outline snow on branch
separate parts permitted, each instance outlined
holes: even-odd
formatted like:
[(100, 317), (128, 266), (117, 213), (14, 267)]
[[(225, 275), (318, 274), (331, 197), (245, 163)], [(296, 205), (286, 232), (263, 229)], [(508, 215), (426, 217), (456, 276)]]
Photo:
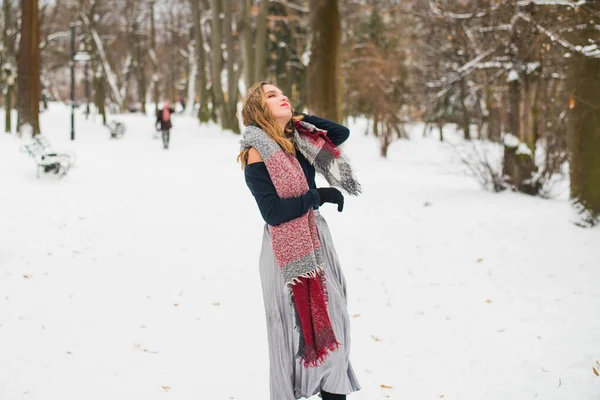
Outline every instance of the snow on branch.
[(431, 87), (440, 87), (445, 86), (445, 88), (439, 91), (436, 95), (437, 98), (441, 97), (447, 93), (450, 89), (452, 84), (457, 82), (462, 79), (476, 69), (479, 63), (484, 59), (496, 51), (496, 48), (491, 48), (479, 55), (462, 66), (450, 77), (444, 77), (438, 81), (434, 82), (430, 82), (426, 83), (426, 86)]
[(59, 31), (61, 32), (56, 32), (48, 35), (45, 40), (41, 41), (39, 46), (41, 50), (45, 49), (49, 42), (56, 39), (63, 38), (67, 38), (71, 35), (70, 31)]
[(530, 4), (541, 5), (552, 5), (563, 6), (578, 7), (584, 5), (589, 2), (585, 0), (574, 1), (568, 0), (519, 0), (517, 3), (518, 6), (526, 6)]
[(101, 64), (105, 74), (114, 101), (121, 105), (123, 104), (123, 98), (120, 93), (117, 86), (116, 79), (108, 61), (101, 39), (96, 30), (92, 27), (88, 18), (85, 14), (81, 13), (81, 17), (84, 24), (90, 33), (101, 61)]
[(455, 13), (442, 11), (433, 1), (429, 1), (430, 8), (435, 15), (442, 16), (446, 18), (461, 20), (476, 18), (481, 18), (495, 11), (499, 8), (499, 5), (495, 6), (488, 10), (483, 12), (473, 13)]
[(512, 29), (512, 25), (508, 24), (503, 24), (501, 25), (485, 27), (480, 27), (472, 28), (480, 33), (484, 33), (498, 31), (509, 31)]
[(553, 41), (555, 41), (572, 52), (581, 54), (584, 56), (592, 58), (600, 58), (600, 51), (596, 45), (588, 46), (584, 47), (580, 46), (576, 46), (571, 43), (565, 39), (550, 31), (539, 24), (532, 21), (530, 17), (522, 13), (517, 13), (514, 18), (520, 18), (534, 25), (539, 31), (543, 33), (547, 36)]
[(309, 13), (310, 9), (306, 7), (303, 7), (299, 5), (287, 1), (269, 0), (272, 3), (278, 3), (288, 7), (297, 11), (305, 13)]

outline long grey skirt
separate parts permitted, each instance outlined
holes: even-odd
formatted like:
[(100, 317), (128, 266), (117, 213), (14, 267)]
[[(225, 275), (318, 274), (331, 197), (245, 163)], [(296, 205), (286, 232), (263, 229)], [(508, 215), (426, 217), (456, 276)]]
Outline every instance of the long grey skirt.
[(293, 308), (290, 303), (289, 290), (284, 287), (283, 280), (273, 252), (268, 225), (265, 225), (260, 261), (260, 271), (267, 325), (270, 368), (270, 400), (292, 400), (311, 397), (323, 390), (330, 393), (347, 394), (359, 390), (360, 386), (354, 373), (349, 359), (350, 345), (350, 322), (347, 309), (346, 284), (333, 244), (329, 229), (325, 219), (315, 210), (316, 222), (323, 251), (328, 299), (328, 311), (336, 337), (341, 346), (327, 357), (324, 363), (317, 367), (304, 368), (295, 356), (298, 351), (299, 334), (295, 328), (295, 317)]

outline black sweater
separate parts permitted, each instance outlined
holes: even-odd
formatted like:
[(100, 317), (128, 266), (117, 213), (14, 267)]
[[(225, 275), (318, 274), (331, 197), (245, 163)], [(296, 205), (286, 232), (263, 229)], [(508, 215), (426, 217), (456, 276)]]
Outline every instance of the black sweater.
[[(301, 153), (297, 150), (296, 155), (306, 177), (309, 187), (309, 191), (303, 195), (296, 197), (284, 199), (279, 198), (263, 161), (246, 165), (244, 171), (246, 184), (254, 196), (262, 216), (266, 223), (273, 226), (286, 222), (304, 215), (311, 208), (319, 208), (320, 198), (316, 189), (315, 178), (315, 169)], [(344, 126), (331, 121), (310, 115), (305, 115), (303, 120), (323, 130), (327, 131), (327, 135), (334, 145), (338, 146), (349, 138), (349, 130)]]

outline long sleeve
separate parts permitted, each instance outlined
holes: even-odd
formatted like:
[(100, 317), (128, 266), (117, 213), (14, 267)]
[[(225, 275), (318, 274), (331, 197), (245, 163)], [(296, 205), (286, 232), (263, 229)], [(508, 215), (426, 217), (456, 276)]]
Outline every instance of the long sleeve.
[(303, 114), (304, 116), (303, 120), (313, 125), (322, 130), (327, 131), (327, 135), (332, 142), (335, 146), (339, 146), (348, 139), (350, 132), (348, 128), (342, 125), (329, 120), (325, 119), (312, 115)]
[(320, 204), (320, 197), (317, 189), (311, 189), (303, 195), (297, 197), (282, 199), (278, 195), (263, 161), (247, 165), (244, 170), (246, 184), (255, 198), (261, 214), (266, 223), (273, 226), (286, 222), (304, 215), (308, 210)]

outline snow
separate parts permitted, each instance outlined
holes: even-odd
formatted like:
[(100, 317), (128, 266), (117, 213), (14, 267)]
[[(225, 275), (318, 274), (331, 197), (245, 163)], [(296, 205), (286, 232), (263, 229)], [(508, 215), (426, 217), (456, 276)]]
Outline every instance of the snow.
[(534, 72), (539, 68), (541, 67), (541, 63), (537, 61), (535, 62), (533, 62), (527, 63), (526, 68), (526, 74), (530, 74)]
[(503, 139), (504, 145), (510, 148), (514, 148), (518, 147), (521, 142), (520, 141), (517, 137), (510, 133), (506, 133)]
[(532, 3), (539, 5), (554, 5), (559, 6), (578, 7), (587, 3), (587, 1), (585, 0), (573, 1), (575, 0), (520, 0), (516, 2), (520, 6), (526, 6)]
[(510, 70), (508, 74), (507, 81), (508, 82), (518, 81), (519, 79), (519, 75), (517, 71), (513, 69), (511, 70)]
[[(74, 151), (77, 164), (62, 181), (48, 175), (36, 180), (34, 162), (17, 150), (23, 142), (10, 134), (0, 137), (0, 400), (34, 399), (89, 400), (170, 399), (252, 400), (268, 398), (268, 363), (266, 329), (258, 269), (263, 223), (236, 161), (239, 137), (213, 125), (201, 126), (191, 117), (174, 114), (171, 147), (167, 152), (153, 136), (153, 117), (137, 114), (110, 116), (128, 126), (123, 140), (111, 140), (98, 115), (86, 121), (80, 108), (76, 114), (76, 141), (69, 142), (69, 107), (53, 103), (41, 117), (42, 129), (57, 151)], [(355, 166), (365, 194), (347, 199), (343, 214), (325, 204), (321, 211), (328, 221), (347, 280), (352, 331), (352, 362), (363, 389), (347, 398), (354, 400), (395, 399), (593, 399), (600, 393), (600, 379), (591, 370), (600, 359), (600, 270), (598, 266), (600, 229), (581, 229), (572, 224), (568, 194), (550, 201), (509, 192), (498, 194), (482, 191), (476, 181), (468, 177), (451, 147), (438, 141), (436, 134), (423, 139), (423, 125), (407, 126), (413, 138), (392, 143), (386, 160), (380, 158), (377, 139), (364, 136), (365, 121), (350, 121), (351, 139), (342, 147)], [(457, 141), (458, 135), (449, 130), (444, 135)]]
[(532, 156), (533, 154), (530, 148), (524, 143), (520, 143), (518, 146), (516, 153), (517, 155), (521, 155), (520, 154)]

